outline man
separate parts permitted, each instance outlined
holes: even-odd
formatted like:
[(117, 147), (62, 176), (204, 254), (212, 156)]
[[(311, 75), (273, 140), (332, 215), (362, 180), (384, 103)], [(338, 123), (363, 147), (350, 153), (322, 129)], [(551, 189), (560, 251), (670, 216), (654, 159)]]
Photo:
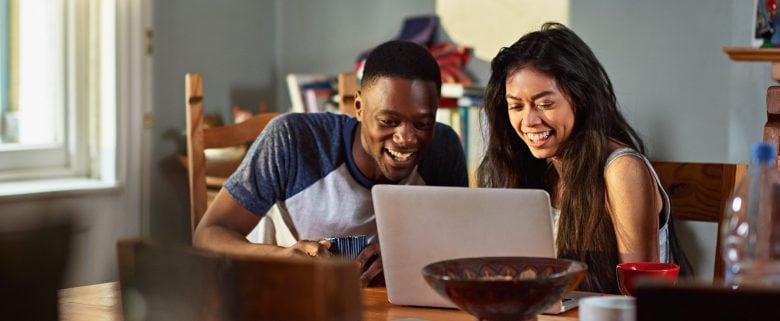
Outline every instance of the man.
[[(331, 236), (367, 235), (369, 244), (358, 257), (362, 270), (361, 283), (365, 285), (382, 273), (381, 262), (370, 188), (376, 184), (396, 184), (468, 186), (465, 159), (459, 139), (451, 128), (435, 122), (441, 79), (437, 61), (422, 47), (411, 42), (391, 41), (378, 46), (367, 58), (362, 83), (355, 100), (356, 118), (328, 113), (308, 114), (286, 114), (272, 121), (254, 143), (238, 170), (231, 176), (217, 195), (194, 233), (193, 241), (196, 246), (212, 250), (239, 254), (328, 257), (329, 242), (319, 240)], [(249, 243), (245, 237), (274, 204), (290, 218), (290, 227), (299, 242), (289, 247)]]

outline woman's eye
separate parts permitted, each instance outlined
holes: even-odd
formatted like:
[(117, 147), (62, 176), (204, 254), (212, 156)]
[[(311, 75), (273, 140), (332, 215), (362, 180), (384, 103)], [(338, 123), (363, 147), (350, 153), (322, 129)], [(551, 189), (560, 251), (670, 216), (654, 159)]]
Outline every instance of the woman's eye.
[(518, 111), (523, 109), (523, 106), (519, 104), (508, 104), (508, 109), (511, 110), (518, 110)]
[(553, 103), (541, 103), (536, 105), (538, 109), (549, 109), (553, 107)]

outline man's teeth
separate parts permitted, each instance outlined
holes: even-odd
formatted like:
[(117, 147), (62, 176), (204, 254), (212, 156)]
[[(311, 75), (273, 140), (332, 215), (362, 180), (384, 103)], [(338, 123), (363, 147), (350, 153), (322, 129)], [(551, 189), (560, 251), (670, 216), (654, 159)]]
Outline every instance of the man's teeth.
[(546, 132), (532, 133), (526, 133), (527, 137), (533, 142), (537, 142), (537, 141), (545, 139), (550, 135), (550, 131), (544, 131)]
[(387, 150), (393, 157), (394, 158), (398, 160), (403, 161), (407, 160), (413, 153), (407, 153), (399, 152), (388, 149)]

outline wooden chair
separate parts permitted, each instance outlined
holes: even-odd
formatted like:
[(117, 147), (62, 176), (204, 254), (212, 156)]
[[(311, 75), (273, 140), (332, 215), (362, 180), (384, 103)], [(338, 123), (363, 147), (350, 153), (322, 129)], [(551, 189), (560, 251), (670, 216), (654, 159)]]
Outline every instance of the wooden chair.
[(278, 320), (349, 321), (361, 319), (362, 308), (360, 294), (358, 267), (352, 261), (339, 259), (319, 260), (300, 258), (282, 258), (235, 256), (205, 251), (182, 245), (163, 244), (143, 239), (124, 239), (117, 243), (118, 265), (124, 320)]
[[(767, 90), (766, 100), (767, 114), (767, 120), (764, 127), (763, 134), (763, 140), (768, 143), (773, 144), (776, 148), (776, 150), (780, 150), (780, 86), (770, 86)], [(780, 152), (776, 160), (776, 164), (780, 164)], [(780, 167), (778, 167), (778, 171), (780, 171)]]
[(338, 76), (339, 109), (339, 113), (355, 116), (354, 103), (358, 89), (356, 75), (354, 72), (347, 72), (343, 73), (339, 73)]
[[(747, 168), (747, 164), (699, 163), (653, 161), (652, 164), (669, 196), (673, 215), (679, 220), (710, 222), (716, 223), (720, 232), (720, 226), (726, 203), (736, 184), (745, 175)], [(716, 245), (714, 268), (714, 279), (719, 279), (723, 277), (724, 268), (719, 241)]]
[(214, 148), (222, 148), (246, 144), (255, 140), (260, 133), (271, 120), (281, 114), (277, 113), (264, 113), (248, 119), (240, 123), (212, 128), (204, 128), (203, 103), (203, 80), (200, 74), (194, 73), (188, 73), (185, 78), (186, 125), (187, 149), (186, 166), (188, 171), (190, 202), (191, 230), (194, 231), (205, 212), (209, 202), (216, 190), (209, 193), (208, 187), (219, 189), (226, 178), (235, 171), (240, 163), (241, 159), (225, 161), (207, 161), (205, 154), (205, 149)]

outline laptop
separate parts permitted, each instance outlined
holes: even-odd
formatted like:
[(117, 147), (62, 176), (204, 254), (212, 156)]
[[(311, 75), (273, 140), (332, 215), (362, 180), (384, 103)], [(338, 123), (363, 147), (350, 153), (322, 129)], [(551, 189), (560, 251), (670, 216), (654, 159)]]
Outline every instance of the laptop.
[[(400, 305), (458, 308), (436, 293), (424, 280), (420, 271), (425, 265), (438, 261), (457, 258), (491, 256), (516, 256), (555, 257), (550, 200), (547, 191), (532, 189), (508, 189), (391, 185), (375, 185), (372, 190), (372, 194), (389, 303)], [(561, 303), (550, 308), (546, 313), (560, 313), (576, 306), (578, 300), (567, 298)]]

